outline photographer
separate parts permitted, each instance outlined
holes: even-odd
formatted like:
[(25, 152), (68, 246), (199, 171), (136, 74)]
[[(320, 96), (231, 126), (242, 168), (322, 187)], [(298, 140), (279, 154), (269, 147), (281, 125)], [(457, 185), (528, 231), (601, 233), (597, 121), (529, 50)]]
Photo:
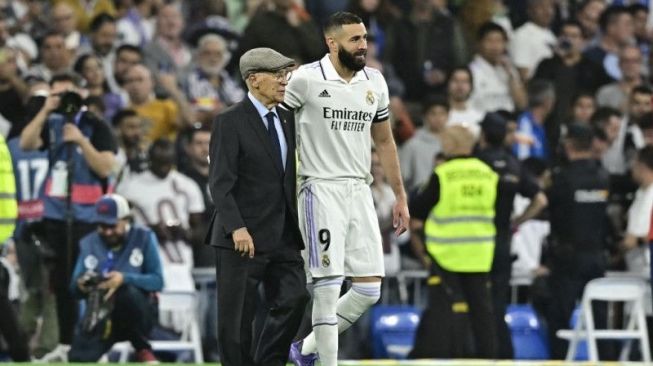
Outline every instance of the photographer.
[(71, 362), (95, 362), (117, 342), (126, 340), (130, 341), (136, 352), (138, 360), (142, 362), (156, 362), (147, 337), (157, 318), (157, 305), (154, 294), (163, 288), (162, 268), (158, 252), (158, 242), (153, 232), (145, 227), (129, 224), (130, 210), (125, 198), (114, 193), (102, 197), (95, 206), (95, 222), (98, 230), (86, 236), (80, 241), (80, 254), (77, 260), (70, 289), (77, 297), (85, 298), (87, 302), (86, 311), (82, 320), (82, 326), (74, 340), (69, 356)]
[(51, 90), (43, 106), (22, 132), (20, 138), (20, 147), (25, 150), (46, 149), (50, 161), (48, 173), (45, 183), (44, 202), (44, 227), (48, 243), (56, 255), (53, 272), (51, 276), (56, 298), (60, 345), (44, 357), (44, 361), (65, 361), (72, 340), (74, 325), (77, 318), (77, 306), (67, 288), (72, 270), (73, 261), (77, 256), (79, 239), (95, 229), (92, 221), (95, 203), (109, 188), (108, 177), (112, 170), (115, 160), (116, 144), (109, 126), (82, 107), (82, 99), (76, 86), (75, 77), (68, 74), (60, 74), (53, 77), (50, 83)]

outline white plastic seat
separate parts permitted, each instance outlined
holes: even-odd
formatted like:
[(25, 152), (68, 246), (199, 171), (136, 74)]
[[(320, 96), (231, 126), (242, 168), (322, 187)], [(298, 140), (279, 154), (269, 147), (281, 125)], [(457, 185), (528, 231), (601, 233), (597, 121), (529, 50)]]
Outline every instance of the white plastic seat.
[[(626, 362), (630, 349), (632, 340), (639, 340), (643, 361), (650, 365), (651, 359), (645, 315), (644, 299), (648, 286), (647, 282), (640, 278), (599, 278), (591, 281), (586, 285), (581, 302), (581, 308), (579, 317), (573, 330), (561, 330), (557, 332), (557, 336), (570, 341), (565, 361), (573, 361), (580, 340), (586, 340), (588, 345), (588, 356), (590, 362), (598, 362), (597, 339), (627, 340), (626, 345), (622, 350), (620, 359)], [(626, 329), (596, 329), (591, 305), (592, 301), (625, 302), (630, 311), (625, 320)]]

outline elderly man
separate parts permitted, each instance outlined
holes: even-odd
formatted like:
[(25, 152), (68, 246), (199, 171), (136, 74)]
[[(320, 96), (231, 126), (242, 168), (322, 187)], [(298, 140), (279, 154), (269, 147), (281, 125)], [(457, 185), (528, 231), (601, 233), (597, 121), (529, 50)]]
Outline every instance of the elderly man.
[(190, 102), (197, 108), (209, 111), (214, 116), (222, 109), (242, 100), (245, 94), (238, 84), (234, 81), (225, 68), (231, 57), (226, 41), (220, 36), (215, 34), (207, 34), (198, 40), (198, 47), (193, 65), (187, 69), (182, 79), (182, 88)]
[[(94, 220), (98, 229), (80, 240), (80, 251), (70, 286), (71, 293), (87, 300), (87, 306), (80, 330), (75, 337), (69, 356), (71, 362), (95, 362), (117, 342), (125, 340), (130, 341), (136, 351), (139, 361), (146, 362), (156, 361), (152, 353), (147, 337), (156, 321), (156, 302), (154, 293), (163, 289), (162, 267), (158, 252), (158, 242), (153, 232), (145, 227), (129, 224), (130, 210), (126, 199), (120, 195), (108, 194), (100, 198), (96, 203)], [(103, 310), (108, 312), (107, 317), (102, 317)]]
[[(214, 123), (210, 145), (209, 186), (216, 208), (206, 240), (216, 248), (218, 293), (218, 334), (222, 365), (228, 366), (249, 366), (254, 365), (281, 366), (286, 364), (291, 341), (298, 329), (308, 297), (303, 261), (300, 252), (304, 247), (298, 224), (296, 191), (295, 130), (293, 115), (277, 107), (284, 99), (288, 70), (294, 61), (269, 48), (255, 48), (245, 53), (240, 60), (240, 70), (249, 90), (247, 97), (218, 116)], [(252, 330), (258, 285), (264, 285), (269, 312), (259, 338), (255, 340)]]

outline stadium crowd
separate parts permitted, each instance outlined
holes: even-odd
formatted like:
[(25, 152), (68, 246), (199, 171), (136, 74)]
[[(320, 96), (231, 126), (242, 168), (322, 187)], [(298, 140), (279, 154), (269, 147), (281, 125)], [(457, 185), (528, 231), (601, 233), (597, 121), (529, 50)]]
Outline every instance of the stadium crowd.
[[(105, 193), (116, 192), (130, 201), (133, 223), (152, 229), (158, 246), (164, 290), (194, 291), (198, 272), (215, 267), (214, 250), (203, 242), (214, 207), (208, 190), (210, 125), (217, 114), (247, 96), (238, 68), (239, 57), (254, 47), (269, 47), (303, 64), (318, 60), (328, 52), (320, 29), (330, 14), (344, 9), (360, 16), (368, 31), (366, 65), (381, 70), (389, 87), (391, 120), (408, 198), (420, 198), (436, 167), (448, 158), (441, 136), (449, 126), (463, 126), (470, 149), (501, 176), (496, 210), (497, 240), (490, 276), (498, 339), (496, 358), (513, 358), (513, 349), (502, 317), (509, 300), (510, 278), (527, 278), (532, 285), (520, 301), (531, 302), (550, 328), (552, 358), (564, 358), (566, 343), (556, 339), (555, 330), (565, 328), (587, 281), (611, 271), (627, 271), (649, 276), (649, 245), (653, 208), (653, 15), (646, 0), (134, 0), (0, 0), (0, 133), (13, 161), (13, 169), (5, 167), (8, 157), (0, 148), (0, 175), (13, 171), (19, 223), (0, 216), (0, 240), (7, 239), (3, 248), (0, 299), (3, 315), (14, 311), (16, 321), (1, 320), (0, 327), (14, 361), (43, 358), (47, 361), (66, 361), (79, 315), (70, 286), (82, 236), (96, 231), (95, 204)], [(385, 181), (378, 155), (372, 155), (373, 195), (382, 235), (387, 277), (391, 279), (401, 271), (429, 269), (432, 259), (425, 251), (420, 227), (396, 238), (392, 222), (393, 191)], [(206, 360), (218, 360), (215, 284), (201, 286), (199, 314)], [(362, 325), (349, 333), (340, 351), (343, 358), (370, 357), (367, 328)], [(177, 320), (161, 315), (152, 337), (174, 337)], [(383, 303), (405, 302), (389, 279), (382, 295)], [(436, 356), (474, 356), (474, 349)], [(0, 206), (11, 192), (0, 189)]]

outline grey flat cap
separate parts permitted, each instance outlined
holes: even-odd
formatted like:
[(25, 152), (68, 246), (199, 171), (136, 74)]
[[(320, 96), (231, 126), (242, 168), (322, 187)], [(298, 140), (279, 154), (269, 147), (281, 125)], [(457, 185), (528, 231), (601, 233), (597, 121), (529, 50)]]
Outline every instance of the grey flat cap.
[(240, 59), (239, 64), (241, 75), (245, 80), (251, 73), (265, 71), (269, 71), (273, 72), (295, 65), (295, 61), (270, 48), (254, 48), (243, 54)]

